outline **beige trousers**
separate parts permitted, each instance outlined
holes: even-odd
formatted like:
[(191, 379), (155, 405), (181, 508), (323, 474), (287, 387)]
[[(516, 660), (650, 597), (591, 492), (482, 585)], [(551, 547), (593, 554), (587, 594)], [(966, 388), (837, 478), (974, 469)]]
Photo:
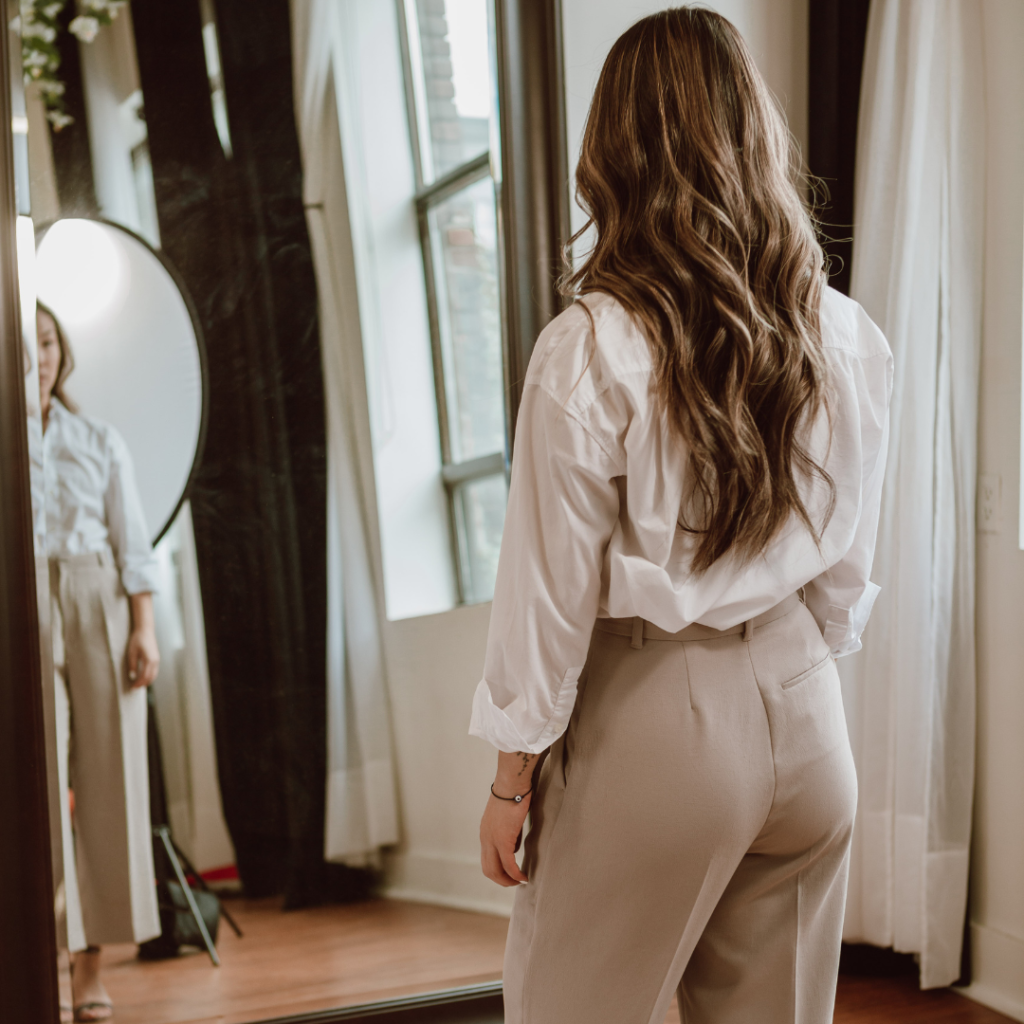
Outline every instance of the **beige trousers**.
[[(149, 811), (146, 690), (128, 688), (126, 650), (130, 632), (130, 608), (116, 568), (108, 555), (90, 555), (50, 561), (50, 587), (56, 699), (56, 726), (61, 807), (68, 947), (73, 951), (92, 945), (145, 941), (160, 934)], [(66, 796), (69, 784), (76, 795), (73, 829)]]
[(731, 633), (695, 626), (673, 636), (639, 620), (599, 620), (568, 731), (553, 747), (539, 775), (523, 864), (530, 881), (517, 890), (507, 945), (504, 976), (506, 1024), (662, 1024), (673, 995), (677, 995), (683, 1024), (831, 1024), (857, 787), (836, 669), (813, 618), (796, 597)]

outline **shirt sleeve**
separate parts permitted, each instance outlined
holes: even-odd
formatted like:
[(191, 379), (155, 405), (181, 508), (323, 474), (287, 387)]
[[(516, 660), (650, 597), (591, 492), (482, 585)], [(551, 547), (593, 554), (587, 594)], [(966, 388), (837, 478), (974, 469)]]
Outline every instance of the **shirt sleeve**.
[(585, 662), (599, 605), (604, 556), (619, 514), (619, 493), (615, 478), (625, 471), (581, 422), (538, 385), (527, 385), (519, 415), (513, 468), (489, 630), (484, 672), (475, 694), (469, 734), (483, 738), (502, 751), (540, 753), (565, 731), (575, 702), (577, 682)]
[(129, 595), (156, 591), (158, 587), (158, 563), (151, 546), (149, 533), (136, 483), (133, 464), (128, 447), (118, 433), (111, 429), (108, 435), (110, 460), (107, 492), (105, 497), (108, 537), (124, 588)]
[(889, 435), (889, 402), (891, 393), (893, 364), (891, 355), (887, 353), (861, 362), (857, 391), (861, 428), (861, 496), (860, 511), (851, 546), (840, 560), (805, 586), (805, 598), (808, 609), (812, 612), (834, 657), (842, 657), (862, 649), (861, 637), (880, 589), (870, 578), (878, 528)]

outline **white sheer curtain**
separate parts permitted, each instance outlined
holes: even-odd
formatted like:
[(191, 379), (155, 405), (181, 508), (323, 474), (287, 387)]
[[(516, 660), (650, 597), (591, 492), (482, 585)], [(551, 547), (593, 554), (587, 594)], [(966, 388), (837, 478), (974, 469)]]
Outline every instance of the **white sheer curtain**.
[(861, 785), (846, 925), (846, 938), (920, 954), (922, 988), (947, 985), (958, 977), (967, 888), (974, 763), (975, 671), (974, 633), (976, 436), (980, 341), (984, 126), (980, 0), (873, 0), (869, 20), (858, 139), (854, 254), (851, 292), (886, 333), (896, 357), (889, 458), (873, 577), (882, 587), (860, 654), (844, 660), (841, 673)]
[(334, 92), (334, 64), (339, 44), (339, 0), (292, 0), (292, 20), (295, 99), (304, 174), (304, 195), (318, 287), (322, 354), (327, 403), (328, 439), (328, 765), (325, 858), (357, 865), (374, 861), (377, 849), (398, 841), (396, 786), (379, 619), (381, 606), (376, 591), (371, 552), (378, 550), (373, 499), (372, 454), (364, 380), (358, 300), (339, 123)]

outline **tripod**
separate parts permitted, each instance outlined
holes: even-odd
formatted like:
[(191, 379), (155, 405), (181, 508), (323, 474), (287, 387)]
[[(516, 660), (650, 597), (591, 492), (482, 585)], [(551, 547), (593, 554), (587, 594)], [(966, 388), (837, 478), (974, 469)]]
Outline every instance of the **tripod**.
[(199, 888), (217, 900), (218, 910), (239, 938), (243, 933), (222, 902), (205, 881), (173, 839), (168, 821), (166, 795), (159, 735), (157, 728), (154, 700), (151, 689), (147, 694), (148, 716), (148, 756), (151, 824), (153, 831), (158, 880), (165, 880), (168, 872), (160, 869), (164, 860), (169, 865), (182, 892), (213, 964), (220, 967), (220, 960), (215, 945), (200, 911), (187, 875), (194, 877)]

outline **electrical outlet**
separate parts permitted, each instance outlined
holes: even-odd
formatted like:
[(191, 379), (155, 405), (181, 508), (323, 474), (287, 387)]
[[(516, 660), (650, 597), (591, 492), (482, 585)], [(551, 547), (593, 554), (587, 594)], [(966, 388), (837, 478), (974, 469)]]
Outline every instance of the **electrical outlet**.
[(977, 530), (982, 533), (999, 534), (1001, 527), (1001, 476), (997, 474), (979, 475), (978, 481), (977, 502)]

